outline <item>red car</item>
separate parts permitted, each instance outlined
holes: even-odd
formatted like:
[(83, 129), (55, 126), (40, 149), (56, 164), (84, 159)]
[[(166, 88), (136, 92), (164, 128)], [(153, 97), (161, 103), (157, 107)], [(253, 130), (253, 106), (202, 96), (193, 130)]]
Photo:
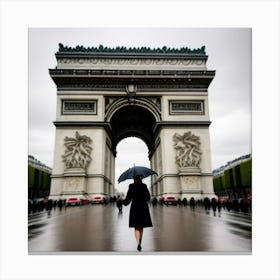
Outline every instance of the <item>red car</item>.
[(66, 203), (65, 205), (67, 206), (78, 205), (78, 206), (82, 204), (81, 201), (81, 199), (79, 198), (68, 198), (66, 199)]
[(163, 199), (165, 205), (177, 205), (178, 201), (176, 197), (170, 196), (168, 197), (164, 197), (164, 201)]
[(106, 198), (103, 196), (94, 196), (93, 198), (92, 196), (91, 203), (92, 204), (105, 204), (106, 202)]

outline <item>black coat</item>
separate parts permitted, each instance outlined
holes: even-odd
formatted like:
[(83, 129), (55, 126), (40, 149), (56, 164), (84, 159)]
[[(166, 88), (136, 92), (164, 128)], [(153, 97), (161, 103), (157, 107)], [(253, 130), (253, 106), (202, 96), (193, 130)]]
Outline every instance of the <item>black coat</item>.
[(152, 223), (151, 219), (147, 202), (148, 201), (150, 200), (150, 194), (146, 185), (141, 182), (136, 184), (134, 183), (129, 185), (129, 189), (126, 197), (123, 201), (123, 203), (126, 207), (132, 200), (132, 202), (130, 210), (129, 223), (129, 227), (140, 228), (148, 227), (152, 227)]

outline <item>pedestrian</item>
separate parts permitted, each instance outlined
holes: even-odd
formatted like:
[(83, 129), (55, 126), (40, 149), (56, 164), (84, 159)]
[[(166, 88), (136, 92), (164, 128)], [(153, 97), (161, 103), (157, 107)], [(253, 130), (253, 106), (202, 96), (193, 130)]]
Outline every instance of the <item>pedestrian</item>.
[(121, 196), (119, 194), (116, 201), (116, 204), (119, 211), (119, 213), (122, 213), (122, 206), (123, 208), (122, 202), (123, 200)]
[(205, 210), (205, 211), (208, 215), (210, 209), (210, 205), (211, 203), (209, 198), (207, 197), (205, 197), (203, 202)]
[(62, 199), (59, 199), (57, 204), (59, 208), (60, 212), (63, 206), (63, 202)]
[(194, 197), (191, 197), (190, 202), (190, 207), (193, 211), (195, 208), (195, 202)]
[(252, 197), (248, 198), (248, 212), (252, 212), (252, 198), (250, 198)]
[(152, 200), (152, 206), (155, 207), (156, 207), (158, 202), (156, 197), (155, 196)]
[(249, 206), (249, 200), (246, 198), (245, 198), (241, 200), (241, 207), (240, 207), (242, 212), (248, 213), (249, 211), (248, 212)]
[(113, 201), (113, 205), (116, 203), (117, 199), (117, 197), (115, 195), (112, 200)]
[(143, 229), (147, 227), (153, 227), (152, 223), (147, 202), (150, 200), (150, 194), (148, 190), (147, 185), (143, 183), (140, 176), (134, 176), (134, 183), (129, 185), (129, 189), (127, 193), (126, 197), (123, 201), (123, 205), (127, 206), (132, 200), (130, 209), (129, 222), (129, 227), (133, 227), (135, 230), (135, 237), (137, 244), (137, 250), (139, 251), (143, 250), (141, 246), (143, 234)]
[(216, 214), (217, 202), (216, 198), (212, 198), (211, 200), (211, 204), (214, 214), (215, 216)]
[(49, 201), (47, 196), (46, 196), (43, 201), (44, 207), (48, 212), (49, 210)]
[(183, 198), (182, 202), (184, 207), (187, 206), (187, 199), (185, 198)]
[(239, 212), (239, 204), (237, 199), (233, 199), (232, 203), (232, 207), (235, 212)]
[(53, 200), (52, 199), (48, 199), (47, 204), (47, 209), (46, 207), (48, 214), (49, 216), (51, 212), (53, 207)]
[(233, 203), (231, 198), (228, 198), (226, 202), (226, 207), (228, 211), (231, 211), (232, 209), (232, 205)]
[(178, 202), (179, 207), (183, 206), (182, 205), (182, 202), (180, 198), (179, 197)]
[(221, 212), (222, 204), (221, 198), (218, 198), (218, 199), (217, 205), (218, 209), (219, 214)]

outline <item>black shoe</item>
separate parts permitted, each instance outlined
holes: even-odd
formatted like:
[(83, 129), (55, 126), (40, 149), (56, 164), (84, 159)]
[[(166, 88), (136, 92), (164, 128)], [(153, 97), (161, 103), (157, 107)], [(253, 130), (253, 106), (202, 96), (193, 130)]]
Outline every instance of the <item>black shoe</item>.
[(139, 244), (138, 243), (137, 250), (139, 251), (143, 250), (142, 249), (141, 245)]

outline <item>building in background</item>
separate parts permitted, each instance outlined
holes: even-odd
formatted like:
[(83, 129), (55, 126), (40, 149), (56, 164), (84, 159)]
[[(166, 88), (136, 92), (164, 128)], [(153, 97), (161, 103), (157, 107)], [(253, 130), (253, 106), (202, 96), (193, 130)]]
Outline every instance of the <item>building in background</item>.
[(28, 164), (37, 168), (39, 168), (45, 171), (50, 173), (52, 172), (52, 168), (49, 167), (42, 163), (33, 156), (32, 155), (28, 155)]
[(213, 170), (213, 181), (215, 194), (220, 197), (237, 198), (246, 198), (251, 197), (252, 187), (252, 162), (251, 153), (240, 157), (229, 162), (225, 165)]
[(28, 199), (32, 199), (41, 198), (45, 197), (49, 195), (50, 189), (51, 175), (52, 169), (39, 161), (31, 155), (29, 155), (28, 158)]

